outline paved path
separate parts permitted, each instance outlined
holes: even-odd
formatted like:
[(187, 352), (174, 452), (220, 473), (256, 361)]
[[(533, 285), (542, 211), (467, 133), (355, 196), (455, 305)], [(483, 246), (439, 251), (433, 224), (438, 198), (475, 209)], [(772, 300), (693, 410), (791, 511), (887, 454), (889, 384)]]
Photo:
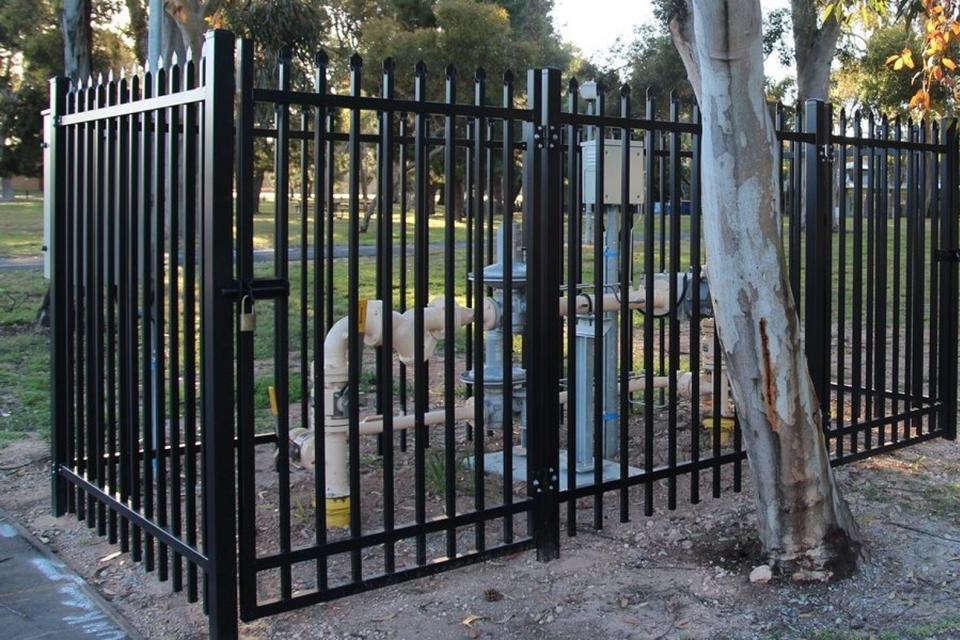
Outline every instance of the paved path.
[[(0, 270), (22, 270), (43, 268), (43, 256), (31, 256), (29, 257), (7, 258), (0, 259)], [(258, 263), (269, 262), (274, 259), (274, 249), (260, 249), (254, 251), (254, 261)], [(358, 250), (359, 257), (372, 257), (376, 255), (376, 245), (359, 245)], [(334, 246), (333, 257), (337, 259), (347, 258), (349, 249), (344, 245)], [(295, 261), (300, 260), (300, 249), (291, 247), (288, 251), (288, 260)], [(444, 247), (443, 243), (436, 242), (429, 245), (429, 252), (434, 253), (442, 251)], [(455, 245), (458, 251), (466, 248), (466, 242), (460, 242)], [(400, 253), (400, 245), (394, 245), (393, 252), (396, 258)], [(413, 258), (413, 245), (408, 246), (408, 257)], [(313, 258), (313, 248), (308, 248), (307, 256), (309, 260)]]
[(6, 258), (0, 259), (0, 270), (18, 270), (39, 269), (43, 267), (43, 256), (32, 256), (30, 257)]
[(0, 510), (0, 636), (13, 640), (60, 639), (120, 640), (134, 637), (129, 630), (105, 601), (81, 578), (49, 552), (43, 551), (39, 542), (29, 540), (27, 534), (14, 525), (9, 517)]

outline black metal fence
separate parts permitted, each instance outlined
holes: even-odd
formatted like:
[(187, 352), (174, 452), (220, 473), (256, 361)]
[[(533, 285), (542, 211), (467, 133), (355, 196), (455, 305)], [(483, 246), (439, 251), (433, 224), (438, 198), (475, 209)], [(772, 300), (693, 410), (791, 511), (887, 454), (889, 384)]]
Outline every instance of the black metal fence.
[[(440, 78), (418, 64), (408, 94), (391, 62), (384, 64), (378, 97), (363, 89), (366, 71), (359, 57), (351, 58), (347, 93), (332, 92), (327, 59), (319, 54), (312, 86), (296, 86), (290, 52), (281, 52), (273, 87), (254, 83), (258, 55), (250, 43), (215, 31), (201, 61), (70, 89), (60, 79), (53, 82), (53, 492), (55, 513), (74, 512), (194, 600), (204, 584), (212, 636), (235, 636), (237, 612), (244, 621), (529, 548), (545, 561), (558, 556), (562, 532), (591, 527), (741, 486), (744, 452), (710, 307), (709, 278), (701, 235), (699, 115), (695, 105), (646, 99), (641, 117), (622, 90), (618, 115), (573, 79), (565, 89), (556, 70), (529, 70), (523, 107), (512, 75), (491, 81), (480, 70), (465, 82), (451, 66)], [(782, 183), (784, 245), (833, 461), (849, 461), (956, 432), (957, 292), (956, 248), (957, 137), (955, 125), (890, 122), (831, 116), (829, 106), (811, 101), (804, 115), (776, 108)], [(273, 189), (262, 198), (254, 191), (270, 157)], [(472, 87), (472, 101), (457, 100), (464, 85)]]

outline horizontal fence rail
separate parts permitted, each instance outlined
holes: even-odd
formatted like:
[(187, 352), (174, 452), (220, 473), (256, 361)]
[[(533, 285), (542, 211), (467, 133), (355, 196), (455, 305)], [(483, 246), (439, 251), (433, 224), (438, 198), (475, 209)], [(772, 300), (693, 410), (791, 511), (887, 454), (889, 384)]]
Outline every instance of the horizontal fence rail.
[[(285, 48), (274, 58), (219, 30), (208, 36), (204, 58), (71, 87), (61, 79), (52, 83), (53, 249), (52, 309), (53, 511), (80, 517), (194, 602), (203, 594), (212, 636), (235, 637), (238, 618), (250, 620), (527, 549), (549, 561), (568, 534), (741, 489), (746, 455), (713, 313), (705, 248), (701, 196), (701, 120), (695, 102), (591, 90), (553, 70), (529, 70), (524, 83), (511, 75), (417, 66), (408, 85), (390, 60), (375, 71), (354, 55), (344, 83), (335, 82), (325, 53), (306, 65)], [(810, 101), (798, 109), (772, 104), (784, 255), (832, 462), (837, 465), (957, 432), (957, 133), (955, 124), (891, 120)]]

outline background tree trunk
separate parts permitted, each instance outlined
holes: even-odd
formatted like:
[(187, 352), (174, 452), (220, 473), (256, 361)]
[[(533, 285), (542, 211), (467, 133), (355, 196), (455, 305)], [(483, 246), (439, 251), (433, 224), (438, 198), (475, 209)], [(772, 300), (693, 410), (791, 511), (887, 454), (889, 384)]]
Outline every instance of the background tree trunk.
[(15, 199), (15, 191), (13, 187), (13, 180), (12, 176), (4, 176), (0, 178), (0, 202), (13, 202)]
[(819, 405), (803, 354), (798, 317), (793, 301), (779, 233), (779, 203), (774, 152), (775, 134), (765, 105), (760, 0), (686, 0), (686, 11), (673, 17), (670, 27), (701, 107), (703, 127), (702, 197), (705, 244), (711, 282), (711, 295), (752, 474), (761, 543), (770, 561), (800, 577), (823, 578), (848, 575), (854, 569), (859, 546), (856, 525), (835, 484), (821, 426)]
[(190, 49), (195, 60), (199, 60), (202, 52), (203, 38), (207, 28), (206, 19), (215, 13), (223, 3), (222, 0), (208, 0), (204, 3), (200, 0), (163, 0), (163, 6), (165, 10), (174, 20), (180, 32), (183, 45), (185, 49)]
[[(840, 26), (835, 16), (831, 15), (822, 25), (818, 25), (820, 7), (817, 0), (791, 0), (791, 16), (794, 40), (794, 54), (797, 72), (797, 106), (803, 105), (807, 99), (828, 100), (831, 64), (836, 52), (838, 39), (840, 34)], [(845, 162), (837, 162), (834, 167), (835, 175), (833, 203), (839, 202), (839, 190), (845, 182), (840, 179), (845, 170)], [(833, 215), (835, 229), (840, 223), (843, 213), (835, 207)], [(801, 205), (806, 191), (802, 187), (800, 191)], [(802, 178), (805, 185), (806, 177), (805, 173)], [(805, 219), (801, 218), (801, 224), (805, 224)]]
[(261, 196), (262, 190), (266, 175), (266, 170), (262, 167), (256, 166), (254, 170), (253, 193), (253, 214), (256, 215), (260, 213)]
[(828, 96), (831, 64), (835, 55), (840, 31), (840, 25), (832, 14), (822, 25), (818, 26), (818, 13), (820, 9), (816, 0), (791, 0), (791, 16), (793, 28), (795, 57), (797, 68), (797, 82), (798, 104), (802, 104), (808, 99), (826, 100)]
[(62, 24), (64, 37), (64, 67), (65, 75), (75, 83), (89, 79), (91, 72), (92, 31), (91, 26), (91, 6), (89, 0), (65, 0), (63, 4)]
[(147, 8), (142, 0), (126, 0), (125, 4), (129, 15), (130, 23), (130, 34), (134, 41), (134, 47), (138, 61), (144, 62), (148, 59), (149, 47), (149, 21)]

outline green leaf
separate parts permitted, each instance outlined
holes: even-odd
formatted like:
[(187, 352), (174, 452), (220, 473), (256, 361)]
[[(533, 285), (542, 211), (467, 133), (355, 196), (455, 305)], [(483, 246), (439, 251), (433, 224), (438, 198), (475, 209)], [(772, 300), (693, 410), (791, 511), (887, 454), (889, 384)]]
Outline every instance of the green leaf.
[(835, 12), (836, 4), (838, 4), (834, 2), (830, 2), (826, 7), (822, 15), (822, 22), (825, 23), (831, 16)]

